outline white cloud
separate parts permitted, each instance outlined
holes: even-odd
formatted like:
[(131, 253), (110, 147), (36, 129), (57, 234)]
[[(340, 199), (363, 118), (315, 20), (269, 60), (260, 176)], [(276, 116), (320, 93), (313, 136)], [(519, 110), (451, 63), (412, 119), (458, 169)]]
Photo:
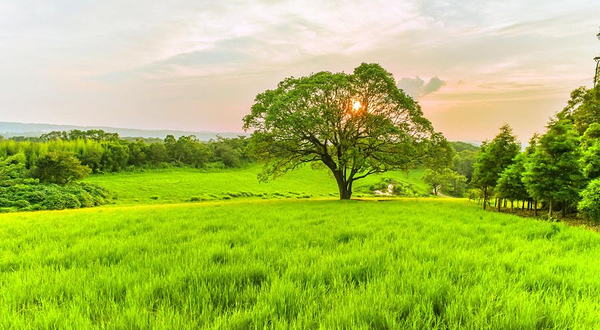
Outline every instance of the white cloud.
[(397, 86), (410, 96), (417, 98), (437, 91), (444, 86), (446, 82), (437, 77), (432, 77), (427, 83), (421, 78), (417, 76), (416, 78), (403, 77), (397, 82)]

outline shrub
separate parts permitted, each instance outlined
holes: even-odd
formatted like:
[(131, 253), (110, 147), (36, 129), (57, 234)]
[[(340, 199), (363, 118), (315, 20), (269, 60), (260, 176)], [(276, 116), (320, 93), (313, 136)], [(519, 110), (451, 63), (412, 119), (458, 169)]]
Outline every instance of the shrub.
[(595, 179), (590, 182), (586, 189), (581, 192), (582, 200), (579, 202), (578, 207), (579, 210), (587, 219), (595, 221), (600, 221), (600, 179)]
[(43, 210), (47, 210), (71, 208), (90, 207), (107, 203), (110, 195), (106, 189), (89, 183), (77, 183), (64, 186), (60, 186), (55, 184), (39, 184), (18, 184), (8, 187), (0, 187), (0, 207), (9, 208), (14, 211)]
[(30, 207), (31, 204), (26, 200), (18, 200), (14, 202), (13, 201), (13, 206), (20, 209), (24, 209)]
[(50, 152), (37, 160), (36, 165), (31, 172), (32, 177), (40, 180), (40, 182), (64, 185), (77, 180), (85, 178), (91, 171), (89, 167), (81, 165), (80, 161), (72, 154), (64, 152)]

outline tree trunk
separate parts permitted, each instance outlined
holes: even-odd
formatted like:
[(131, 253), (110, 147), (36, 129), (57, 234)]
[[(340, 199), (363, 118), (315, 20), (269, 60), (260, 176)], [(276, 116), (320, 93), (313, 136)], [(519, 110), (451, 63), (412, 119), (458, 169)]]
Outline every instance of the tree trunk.
[(552, 218), (553, 206), (553, 200), (551, 199), (550, 198), (549, 205), (548, 219)]
[(341, 173), (335, 173), (334, 171), (334, 175), (336, 179), (338, 185), (340, 200), (347, 200), (351, 198), (352, 193), (352, 189), (351, 182), (349, 185)]
[(503, 200), (499, 198), (496, 200), (498, 212), (499, 211), (501, 210), (502, 201)]
[(525, 203), (527, 202), (523, 201), (522, 202), (522, 206), (521, 211), (524, 212), (525, 208)]
[(514, 204), (512, 203), (514, 203), (512, 199), (510, 203), (511, 203), (511, 212), (515, 213), (514, 212)]
[(561, 203), (563, 204), (562, 207), (562, 217), (565, 218), (566, 216), (566, 202)]
[(536, 199), (534, 202), (534, 216), (536, 216), (537, 218), (538, 214), (538, 209), (537, 205), (538, 203)]
[(484, 191), (482, 192), (484, 192), (483, 205), (483, 210), (486, 210), (487, 196), (487, 187), (484, 187)]

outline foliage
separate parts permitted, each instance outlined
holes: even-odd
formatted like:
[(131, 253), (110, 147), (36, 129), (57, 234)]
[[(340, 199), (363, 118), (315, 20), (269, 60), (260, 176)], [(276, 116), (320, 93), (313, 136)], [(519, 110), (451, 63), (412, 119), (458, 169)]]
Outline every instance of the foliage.
[(319, 163), (328, 168), (335, 177), (341, 199), (350, 199), (352, 192), (352, 186), (355, 181), (372, 174), (395, 170), (406, 170), (411, 168), (420, 160), (425, 158), (434, 134), (432, 127), (415, 101), (398, 89), (391, 74), (378, 65), (362, 63), (352, 74), (323, 72), (300, 78), (288, 78), (280, 82), (276, 89), (266, 91), (258, 95), (249, 115), (244, 118), (244, 128), (253, 130), (252, 138), (254, 155), (265, 163), (261, 179), (274, 178), (307, 163)]
[(475, 160), (476, 162), (477, 153), (476, 151), (466, 150), (462, 150), (455, 155), (452, 160), (452, 164), (451, 168), (455, 171), (467, 178), (467, 182), (470, 182), (472, 179), (474, 168)]
[(437, 170), (429, 169), (425, 170), (423, 177), (423, 181), (429, 184), (433, 191), (433, 195), (439, 195), (440, 191), (453, 196), (462, 197), (465, 191), (467, 178), (462, 175), (448, 168)]
[(445, 138), (442, 133), (433, 133), (427, 144), (428, 144), (426, 149), (427, 151), (423, 160), (423, 164), (426, 168), (436, 170), (441, 170), (446, 168), (450, 166), (454, 157), (455, 157), (456, 153), (452, 146)]
[(539, 143), (524, 165), (526, 170), (523, 175), (523, 179), (531, 196), (538, 200), (546, 200), (549, 204), (549, 215), (551, 215), (554, 202), (560, 201), (566, 204), (576, 202), (579, 196), (579, 191), (583, 182), (583, 177), (580, 166), (579, 159), (580, 158), (577, 133), (573, 129), (572, 123), (568, 119), (563, 119), (550, 124), (546, 133), (540, 138)]
[(486, 208), (490, 188), (495, 186), (502, 172), (513, 163), (513, 159), (520, 151), (520, 144), (513, 135), (511, 127), (506, 124), (501, 127), (498, 135), (490, 142), (484, 142), (481, 147), (476, 159), (474, 167), (472, 182), (484, 192), (484, 200), (483, 207)]
[(581, 192), (581, 200), (578, 205), (578, 210), (587, 218), (594, 221), (600, 221), (600, 178), (591, 181), (588, 185), (586, 189)]
[(0, 160), (0, 186), (9, 186), (13, 185), (24, 182), (27, 173), (26, 170), (26, 156), (21, 153), (10, 156), (3, 160)]
[(65, 186), (53, 184), (39, 184), (31, 182), (27, 184), (15, 184), (8, 186), (0, 186), (0, 208), (16, 211), (51, 210), (97, 206), (109, 203), (111, 195), (107, 190), (96, 185), (88, 183), (73, 183)]
[(75, 130), (67, 132), (54, 132), (43, 135), (39, 141), (26, 140), (22, 141), (10, 140), (0, 141), (0, 161), (14, 155), (21, 153), (26, 156), (26, 169), (34, 168), (39, 159), (50, 152), (64, 152), (74, 154), (81, 163), (91, 169), (92, 173), (115, 172), (126, 170), (153, 167), (162, 167), (166, 163), (181, 166), (190, 166), (198, 168), (208, 167), (212, 163), (218, 163), (225, 167), (240, 167), (254, 160), (246, 151), (249, 140), (242, 136), (235, 138), (219, 138), (206, 142), (200, 141), (194, 136), (182, 136), (177, 139), (169, 135), (164, 141), (148, 143), (143, 139), (120, 139), (116, 133), (107, 133), (100, 130), (81, 131)]
[(582, 142), (581, 144), (582, 154), (581, 162), (584, 176), (589, 180), (591, 180), (600, 177), (600, 123), (592, 123), (581, 138)]
[(64, 152), (49, 152), (37, 160), (35, 167), (31, 171), (31, 177), (38, 179), (41, 183), (51, 183), (63, 185), (85, 178), (91, 171), (89, 167), (81, 165), (80, 161), (74, 155)]
[(567, 119), (572, 121), (575, 129), (579, 135), (583, 135), (584, 133), (592, 123), (600, 123), (600, 85), (598, 85), (592, 89), (586, 89), (585, 87), (581, 87), (575, 90), (571, 93), (571, 98), (568, 103), (567, 107), (558, 114), (558, 119)]
[(531, 200), (524, 182), (523, 181), (523, 174), (525, 171), (525, 166), (526, 158), (525, 154), (520, 154), (515, 158), (515, 162), (505, 169), (498, 180), (496, 189), (498, 197), (508, 199), (512, 201), (520, 201)]

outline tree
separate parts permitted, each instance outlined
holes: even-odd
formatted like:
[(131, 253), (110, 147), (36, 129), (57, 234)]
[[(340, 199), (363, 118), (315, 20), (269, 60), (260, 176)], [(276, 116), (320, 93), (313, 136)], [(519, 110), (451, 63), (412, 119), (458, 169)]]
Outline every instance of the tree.
[(520, 154), (515, 158), (515, 162), (505, 169), (502, 173), (497, 183), (497, 193), (500, 198), (505, 198), (511, 201), (511, 210), (513, 207), (514, 200), (521, 201), (531, 200), (525, 185), (522, 179), (522, 176), (525, 171), (525, 154)]
[(427, 168), (432, 169), (439, 171), (447, 168), (451, 165), (452, 161), (456, 154), (455, 150), (449, 142), (445, 138), (441, 133), (437, 132), (432, 134), (432, 135), (428, 142), (427, 148), (428, 152), (426, 154), (423, 161), (423, 165)]
[(595, 86), (597, 87), (588, 90), (584, 87), (580, 87), (572, 92), (568, 105), (557, 115), (558, 119), (567, 119), (571, 120), (576, 131), (581, 135), (585, 132), (592, 123), (600, 123), (600, 85)]
[(134, 166), (141, 166), (146, 163), (147, 159), (147, 155), (146, 155), (148, 147), (146, 143), (140, 139), (136, 139), (136, 140), (128, 144), (129, 152), (128, 164)]
[(307, 163), (320, 164), (330, 170), (337, 182), (340, 199), (350, 199), (352, 192), (353, 182), (372, 174), (393, 170), (407, 170), (425, 157), (430, 148), (429, 142), (434, 133), (431, 123), (423, 117), (422, 109), (414, 100), (398, 89), (391, 74), (377, 64), (362, 63), (352, 74), (322, 72), (299, 78), (290, 77), (280, 82), (276, 89), (263, 92), (257, 96), (249, 114), (244, 119), (244, 130), (253, 130), (251, 147), (255, 156), (265, 164), (259, 178), (264, 181), (276, 177)]
[(520, 151), (520, 144), (512, 132), (512, 128), (506, 124), (500, 127), (500, 133), (490, 142), (484, 142), (481, 147), (476, 159), (474, 167), (472, 182), (482, 190), (484, 199), (483, 204), (483, 209), (486, 209), (487, 199), (491, 188), (495, 186), (501, 174), (506, 168), (512, 164), (514, 158)]
[(117, 172), (127, 167), (129, 156), (129, 151), (128, 147), (124, 145), (120, 142), (108, 142), (103, 144), (104, 152), (101, 161), (103, 169), (108, 171)]
[(424, 173), (422, 178), (424, 182), (428, 183), (432, 189), (434, 195), (438, 195), (442, 190), (454, 196), (462, 196), (464, 193), (466, 181), (466, 178), (458, 173), (448, 168), (445, 168), (440, 170), (427, 169)]
[(596, 123), (592, 123), (585, 132), (581, 139), (582, 139), (581, 147), (582, 153), (581, 161), (584, 175), (588, 180), (591, 180), (600, 177), (600, 124)]
[(581, 192), (582, 199), (578, 205), (578, 210), (587, 218), (594, 221), (600, 221), (600, 179), (596, 179), (591, 181), (586, 189)]
[(80, 161), (72, 154), (64, 152), (49, 152), (37, 160), (36, 166), (31, 170), (31, 176), (40, 180), (40, 182), (64, 185), (77, 180), (85, 178), (91, 171), (89, 167), (81, 165)]
[(238, 151), (230, 146), (226, 144), (219, 144), (215, 149), (214, 153), (216, 157), (222, 160), (223, 164), (227, 167), (236, 167), (240, 165), (240, 156)]
[(467, 150), (462, 150), (456, 154), (452, 160), (452, 169), (467, 178), (467, 182), (470, 182), (472, 179), (477, 153), (475, 151)]
[(167, 155), (167, 151), (164, 144), (162, 143), (153, 143), (148, 146), (147, 156), (147, 160), (152, 163), (154, 164), (158, 164), (164, 162), (166, 162), (168, 157)]
[(26, 164), (27, 160), (25, 155), (23, 153), (19, 153), (14, 155), (10, 156), (3, 160), (0, 160), (0, 187), (5, 186), (12, 186), (23, 181), (26, 173)]
[(579, 190), (583, 182), (583, 176), (579, 162), (580, 157), (577, 134), (573, 129), (571, 121), (567, 119), (551, 122), (546, 133), (540, 138), (539, 142), (525, 164), (525, 171), (523, 179), (530, 195), (536, 199), (548, 202), (549, 209), (548, 216), (552, 216), (553, 208), (556, 201), (563, 202), (563, 216), (569, 203), (577, 200), (579, 196)]

